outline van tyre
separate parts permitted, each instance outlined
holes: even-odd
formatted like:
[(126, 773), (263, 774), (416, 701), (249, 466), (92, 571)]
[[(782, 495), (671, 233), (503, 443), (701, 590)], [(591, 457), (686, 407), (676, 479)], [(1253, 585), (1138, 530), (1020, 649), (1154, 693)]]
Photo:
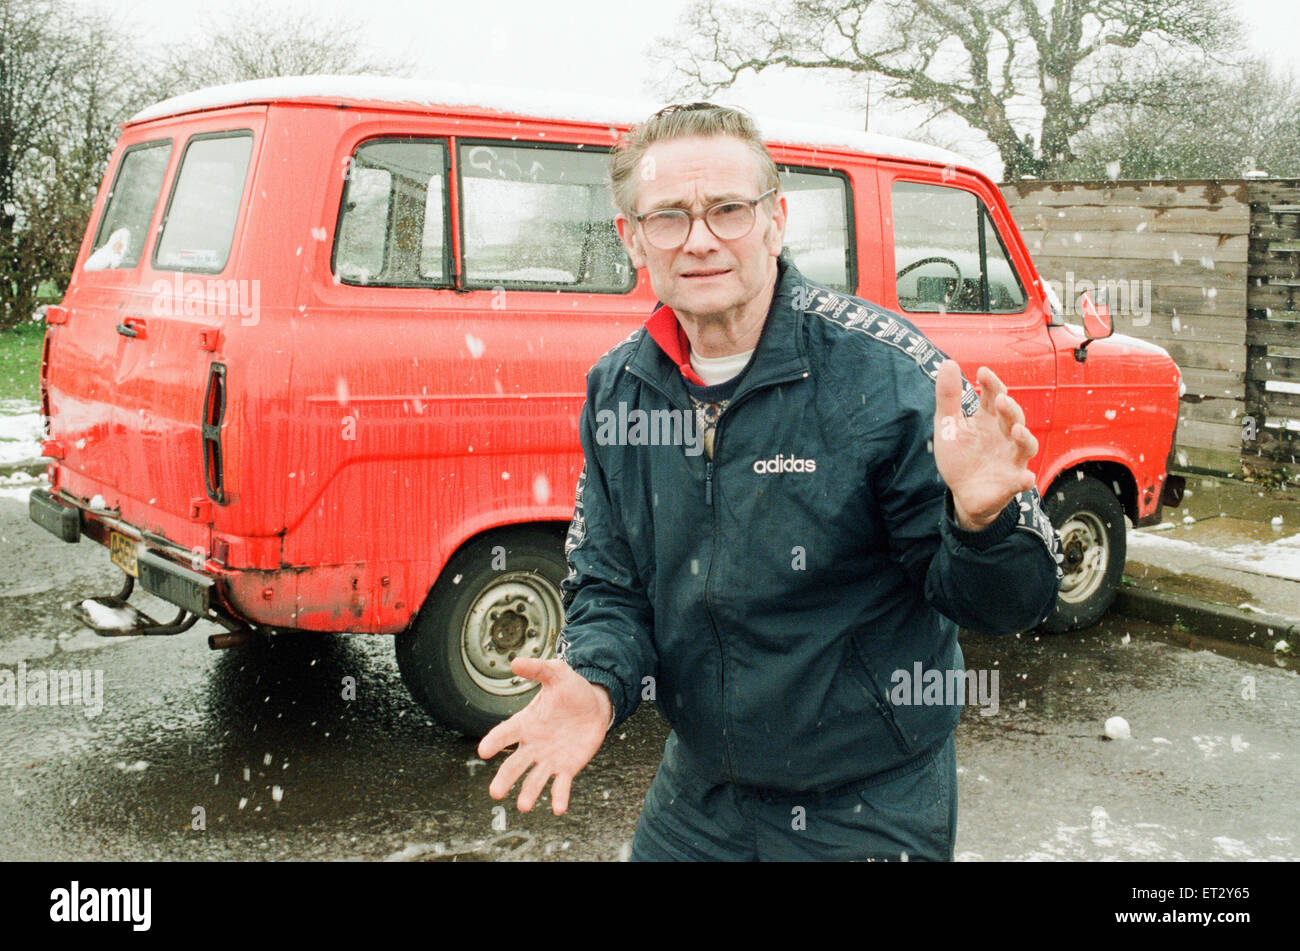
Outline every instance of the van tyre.
[(1061, 538), (1064, 559), (1061, 568), (1064, 575), (1054, 611), (1039, 625), (1044, 632), (1059, 633), (1088, 627), (1098, 622), (1108, 609), (1116, 596), (1126, 559), (1126, 520), (1120, 501), (1109, 487), (1094, 477), (1078, 478), (1074, 472), (1053, 487), (1044, 501), (1044, 509)]
[(539, 528), (487, 535), (468, 544), (449, 561), (410, 628), (396, 637), (396, 658), (404, 683), (414, 699), (439, 722), (476, 740), (500, 722), (524, 707), (536, 695), (537, 683), (510, 674), (510, 663), (516, 656), (553, 659), (564, 615), (560, 585), (567, 572), (562, 536)]

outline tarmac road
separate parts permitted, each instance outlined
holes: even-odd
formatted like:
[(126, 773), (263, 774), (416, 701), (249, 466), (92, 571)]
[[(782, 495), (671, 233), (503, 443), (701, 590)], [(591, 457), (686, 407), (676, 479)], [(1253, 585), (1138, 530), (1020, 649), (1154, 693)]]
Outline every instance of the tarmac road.
[[(668, 731), (648, 706), (620, 729), (576, 781), (569, 814), (553, 817), (546, 796), (528, 816), (487, 797), (491, 768), (477, 760), (473, 743), (432, 724), (402, 688), (388, 638), (353, 635), (303, 638), (212, 653), (205, 637), (219, 629), (203, 623), (174, 638), (105, 640), (81, 628), (63, 607), (74, 599), (117, 591), (121, 575), (93, 541), (67, 546), (28, 521), (26, 503), (0, 496), (0, 672), (102, 671), (102, 711), (83, 706), (0, 706), (0, 859), (113, 860), (613, 860), (624, 857)], [(1254, 648), (1190, 651), (1181, 632), (1113, 615), (1089, 631), (1057, 637), (962, 638), (968, 667), (998, 673), (998, 711), (987, 717), (973, 704), (958, 727), (960, 814), (958, 859), (1300, 859), (1300, 676)], [(1128, 719), (1132, 739), (1105, 740), (1103, 722), (1116, 714)], [(139, 605), (161, 619), (174, 613), (146, 595)], [(356, 699), (344, 699), (345, 678), (355, 678)]]

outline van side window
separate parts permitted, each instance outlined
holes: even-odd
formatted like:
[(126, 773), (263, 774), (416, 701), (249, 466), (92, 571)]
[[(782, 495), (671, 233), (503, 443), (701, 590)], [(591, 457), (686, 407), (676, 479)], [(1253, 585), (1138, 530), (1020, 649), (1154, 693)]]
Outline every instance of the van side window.
[(782, 191), (787, 199), (788, 213), (784, 244), (801, 273), (813, 280), (846, 293), (856, 293), (856, 255), (850, 223), (852, 219), (852, 199), (844, 173), (802, 169), (778, 165)]
[(446, 193), (448, 156), (446, 144), (440, 140), (408, 138), (373, 140), (360, 144), (349, 163), (339, 216), (332, 269), (341, 283), (387, 286), (446, 286), (450, 285), (447, 237)]
[(159, 198), (172, 147), (172, 140), (159, 140), (129, 147), (123, 155), (94, 238), (91, 252), (82, 268), (87, 271), (122, 268), (133, 268), (139, 264), (147, 237), (147, 231)]
[(897, 180), (891, 190), (897, 294), (900, 308), (907, 312), (934, 313), (1018, 313), (1024, 310), (1028, 300), (985, 205), (975, 194), (958, 188)]
[(466, 287), (509, 286), (535, 289), (625, 293), (635, 286), (635, 272), (612, 222), (616, 212), (608, 179), (608, 151), (598, 148), (516, 146), (497, 142), (461, 142), (457, 151), (462, 200), (463, 249)]
[(251, 130), (193, 135), (187, 144), (172, 189), (154, 256), (154, 267), (164, 270), (220, 272), (227, 263), (244, 188), (253, 142)]

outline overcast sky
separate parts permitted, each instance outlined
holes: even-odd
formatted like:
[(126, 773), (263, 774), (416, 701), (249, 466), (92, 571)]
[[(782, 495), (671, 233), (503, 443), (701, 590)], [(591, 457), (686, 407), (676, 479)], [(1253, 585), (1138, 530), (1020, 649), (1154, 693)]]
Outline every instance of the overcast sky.
[[(389, 56), (412, 63), (414, 76), (461, 80), (476, 77), (491, 84), (641, 97), (653, 96), (647, 50), (655, 40), (673, 31), (689, 0), (626, 3), (621, 0), (423, 0), (312, 0), (311, 8), (319, 18), (365, 16), (365, 41), (377, 60)], [(766, 72), (714, 97), (716, 101), (735, 102), (758, 114), (862, 128), (862, 109), (847, 104), (842, 86), (802, 71)], [(173, 45), (195, 35), (206, 15), (222, 5), (204, 0), (77, 0), (83, 5), (108, 9), (152, 46)], [(1236, 0), (1252, 48), (1288, 70), (1294, 70), (1299, 57), (1295, 40), (1300, 33), (1300, 5), (1294, 0)], [(936, 125), (935, 132), (968, 154), (993, 175), (1000, 169), (996, 156), (984, 138), (964, 131), (960, 121)], [(910, 138), (923, 115), (876, 102), (872, 112), (872, 130)], [(266, 16), (301, 7), (301, 0), (260, 0), (256, 8)]]

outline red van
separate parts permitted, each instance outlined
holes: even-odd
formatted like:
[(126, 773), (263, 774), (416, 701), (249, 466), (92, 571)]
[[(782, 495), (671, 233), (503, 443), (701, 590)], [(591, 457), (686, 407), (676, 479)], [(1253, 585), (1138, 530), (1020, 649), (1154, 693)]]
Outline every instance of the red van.
[[(435, 717), (477, 735), (527, 702), (534, 685), (509, 673), (515, 655), (551, 657), (562, 621), (563, 538), (582, 461), (577, 432), (587, 368), (642, 324), (656, 301), (646, 275), (632, 268), (614, 229), (607, 156), (621, 133), (654, 107), (372, 78), (307, 77), (238, 84), (167, 100), (128, 121), (114, 152), (64, 301), (48, 311), (40, 378), (50, 489), (31, 493), (30, 517), (68, 542), (91, 537), (125, 573), (122, 591), (77, 605), (78, 617), (101, 634), (174, 634), (203, 618), (227, 628), (209, 643), (228, 647), (254, 635), (295, 631), (393, 634), (407, 687)], [(1030, 465), (1066, 549), (1065, 581), (1049, 631), (1090, 625), (1109, 607), (1125, 560), (1125, 523), (1150, 524), (1180, 494), (1181, 480), (1167, 476), (1177, 421), (1180, 373), (1163, 349), (1111, 333), (1104, 311), (1084, 333), (1051, 303), (997, 187), (961, 157), (924, 145), (862, 133), (761, 122), (790, 203), (787, 249), (805, 276), (905, 313), (971, 374), (986, 363), (1010, 386), (1042, 448)], [(135, 583), (178, 608), (175, 619), (156, 621), (127, 603)]]

